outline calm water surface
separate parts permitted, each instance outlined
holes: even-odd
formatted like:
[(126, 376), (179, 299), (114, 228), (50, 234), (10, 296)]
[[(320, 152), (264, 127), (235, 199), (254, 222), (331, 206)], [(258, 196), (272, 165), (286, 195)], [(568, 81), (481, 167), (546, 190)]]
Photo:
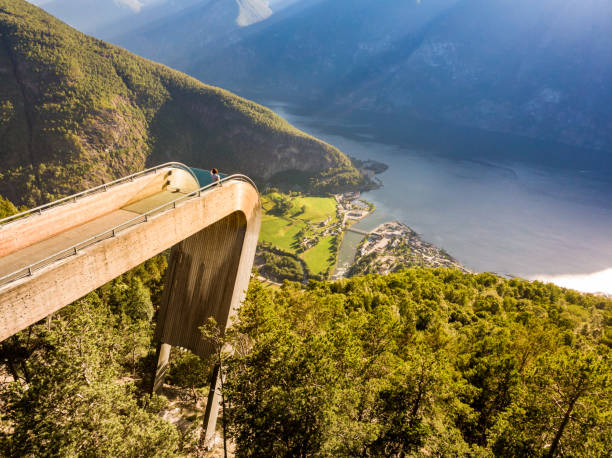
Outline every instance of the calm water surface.
[[(360, 229), (369, 230), (387, 220), (397, 220), (410, 226), (426, 240), (445, 249), (472, 270), (514, 275), (532, 279), (539, 278), (580, 289), (612, 293), (612, 181), (595, 180), (586, 172), (541, 171), (517, 164), (494, 164), (465, 160), (458, 160), (375, 142), (368, 138), (349, 137), (338, 134), (334, 126), (322, 125), (311, 118), (293, 115), (283, 105), (267, 104), (274, 110), (297, 127), (339, 147), (343, 152), (360, 159), (373, 159), (389, 164), (389, 170), (379, 176), (385, 185), (380, 189), (362, 195), (378, 207), (375, 213), (358, 224)], [(348, 233), (341, 249), (340, 258), (345, 260), (351, 257), (359, 237)]]

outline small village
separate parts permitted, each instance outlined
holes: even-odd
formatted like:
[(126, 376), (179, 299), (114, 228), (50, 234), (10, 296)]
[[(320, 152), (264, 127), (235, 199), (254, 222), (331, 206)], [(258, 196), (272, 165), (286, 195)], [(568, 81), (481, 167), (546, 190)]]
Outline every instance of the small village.
[(469, 272), (455, 259), (443, 250), (430, 243), (423, 241), (416, 232), (408, 226), (396, 221), (382, 224), (372, 231), (360, 245), (353, 265), (349, 270), (348, 275), (354, 275), (372, 273), (387, 274), (401, 269), (415, 266), (456, 268), (465, 272)]
[(342, 229), (362, 233), (366, 236), (359, 246), (353, 264), (348, 268), (339, 269), (334, 278), (371, 273), (385, 274), (413, 266), (455, 268), (468, 272), (459, 262), (443, 250), (430, 243), (423, 241), (416, 232), (408, 226), (397, 221), (383, 223), (369, 233), (350, 228), (375, 210), (375, 206), (361, 199), (359, 192), (351, 192), (335, 196), (338, 206), (338, 218), (342, 223)]
[(360, 199), (360, 192), (347, 192), (349, 193), (339, 194), (334, 196), (338, 204), (337, 209), (338, 218), (342, 223), (343, 228), (349, 227), (369, 215), (375, 208), (372, 204)]
[(299, 253), (306, 251), (314, 247), (318, 243), (321, 238), (332, 236), (339, 236), (342, 231), (342, 226), (341, 222), (333, 222), (331, 218), (329, 218), (319, 223), (312, 223), (305, 227), (297, 236), (298, 238), (296, 251)]

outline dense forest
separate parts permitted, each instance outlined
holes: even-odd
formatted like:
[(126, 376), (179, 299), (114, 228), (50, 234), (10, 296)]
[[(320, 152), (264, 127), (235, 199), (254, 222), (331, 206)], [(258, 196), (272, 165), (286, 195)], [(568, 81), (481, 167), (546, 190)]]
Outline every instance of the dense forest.
[(313, 282), (305, 291), (291, 283), (275, 294), (253, 284), (241, 313), (241, 320), (230, 339), (238, 351), (227, 359), (226, 403), (230, 435), (236, 440), (238, 455), (265, 456), (403, 456), (416, 454), (434, 456), (606, 456), (611, 449), (610, 422), (611, 394), (610, 387), (611, 301), (539, 283), (503, 279), (490, 274), (465, 274), (455, 270), (417, 268), (386, 276), (373, 275), (335, 282)]

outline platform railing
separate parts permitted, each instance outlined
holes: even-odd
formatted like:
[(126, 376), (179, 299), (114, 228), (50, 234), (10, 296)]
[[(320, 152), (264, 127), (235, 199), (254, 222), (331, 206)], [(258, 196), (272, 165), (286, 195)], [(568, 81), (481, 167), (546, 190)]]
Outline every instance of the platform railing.
[[(217, 182), (212, 183), (189, 193), (181, 195), (179, 198), (150, 210), (134, 218), (117, 225), (78, 243), (54, 253), (50, 256), (25, 267), (21, 268), (10, 274), (0, 277), (0, 287), (12, 282), (26, 277), (33, 276), (35, 272), (54, 263), (66, 258), (77, 255), (80, 251), (97, 243), (114, 237), (121, 232), (136, 225), (148, 222), (151, 217), (176, 208), (181, 204), (188, 200), (199, 197), (205, 192), (210, 191), (214, 188), (223, 186), (223, 183), (230, 181), (241, 181), (249, 183), (257, 190), (256, 184), (247, 176), (240, 174), (235, 174), (226, 177)], [(165, 163), (163, 167), (169, 167)], [(156, 168), (158, 171), (162, 166)], [(149, 169), (148, 173), (154, 169)]]
[(169, 162), (133, 174), (98, 186), (37, 207), (0, 219), (0, 227), (15, 220), (34, 215), (39, 215), (48, 210), (65, 204), (74, 203), (85, 197), (99, 193), (104, 192), (113, 187), (133, 180), (149, 174), (154, 174), (165, 168), (176, 168), (184, 170), (191, 174), (198, 184), (199, 182), (196, 176), (190, 167), (178, 162)]

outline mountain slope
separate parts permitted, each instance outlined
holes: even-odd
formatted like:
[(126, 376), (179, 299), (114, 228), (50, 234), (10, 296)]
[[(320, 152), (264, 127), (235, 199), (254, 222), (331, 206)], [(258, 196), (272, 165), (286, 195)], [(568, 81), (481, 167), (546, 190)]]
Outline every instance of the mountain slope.
[[(302, 0), (264, 21), (242, 30), (228, 42), (218, 42), (216, 47), (185, 45), (186, 58), (175, 64), (195, 75), (206, 75), (207, 80), (223, 81), (238, 89), (267, 92), (271, 95), (305, 99), (327, 95), (326, 88), (361, 65), (365, 65), (371, 57), (387, 50), (401, 37), (420, 26), (456, 0), (430, 0), (419, 6), (410, 1), (381, 0), (375, 3), (368, 0)], [(139, 31), (134, 31), (126, 34), (121, 44), (132, 50), (139, 37)], [(182, 23), (178, 19), (167, 29), (167, 33), (181, 27)], [(164, 63), (170, 56), (158, 55)], [(154, 42), (161, 39), (150, 37)]]
[(226, 172), (241, 171), (262, 182), (274, 182), (279, 177), (294, 184), (321, 190), (354, 185), (364, 180), (344, 155), (335, 148), (297, 130), (267, 109), (218, 88), (205, 85), (194, 79), (131, 54), (121, 49), (82, 34), (22, 0), (0, 0), (0, 149), (0, 193), (16, 203), (35, 204), (142, 169), (148, 165), (170, 160), (182, 161), (194, 166), (208, 168), (215, 166)]
[(395, 111), (430, 119), (492, 131), (510, 133), (598, 150), (612, 151), (612, 116), (609, 107), (612, 102), (612, 88), (605, 82), (612, 80), (612, 40), (607, 32), (612, 26), (612, 4), (604, 0), (577, 2), (570, 0), (510, 1), (464, 0), (431, 23), (422, 31), (412, 52), (405, 52), (415, 41), (415, 37), (405, 37), (388, 53), (380, 57), (369, 67), (386, 69), (362, 78), (355, 72), (343, 81), (351, 89), (342, 93), (342, 105), (383, 112), (392, 106)]

